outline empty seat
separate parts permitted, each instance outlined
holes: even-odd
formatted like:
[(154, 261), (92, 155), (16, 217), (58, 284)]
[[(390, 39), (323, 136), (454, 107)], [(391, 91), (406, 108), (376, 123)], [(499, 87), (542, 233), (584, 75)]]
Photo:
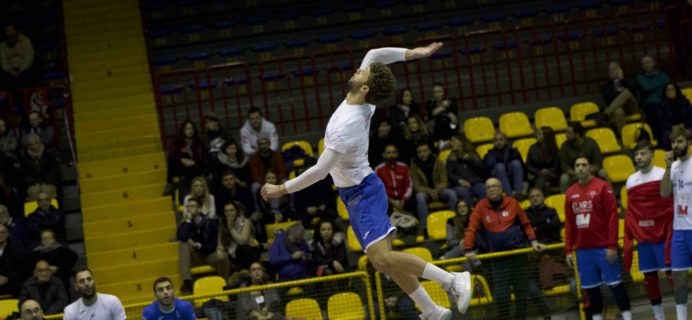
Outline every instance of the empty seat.
[(454, 211), (448, 210), (434, 212), (429, 214), (427, 218), (427, 229), (428, 237), (432, 240), (446, 240), (447, 233), (446, 228), (447, 221), (455, 216), (456, 214)]
[[(226, 285), (226, 280), (219, 276), (210, 276), (195, 280), (193, 291), (195, 295), (206, 295), (210, 294), (219, 293), (223, 291), (223, 289)], [(228, 295), (218, 295), (218, 296), (203, 298), (205, 299), (195, 299), (195, 306), (199, 307), (203, 305), (206, 301), (213, 299), (217, 299), (223, 301), (228, 301)]]
[(682, 91), (683, 95), (690, 101), (692, 101), (692, 88), (683, 88)]
[(442, 163), (446, 162), (446, 161), (450, 154), (452, 150), (451, 149), (447, 149), (440, 152), (438, 157), (440, 161), (444, 162)]
[(425, 247), (411, 247), (413, 248), (408, 248), (403, 250), (403, 252), (406, 252), (417, 256), (427, 262), (432, 262), (433, 260), (432, 254), (431, 254), (430, 250)]
[(648, 133), (651, 140), (654, 145), (656, 145), (656, 141), (653, 138), (653, 134), (651, 129), (649, 125), (645, 123), (640, 122), (638, 123), (631, 123), (627, 124), (623, 127), (621, 132), (622, 142), (624, 148), (633, 150), (636, 146), (638, 137), (639, 137), (641, 131), (644, 130)]
[(499, 127), (501, 132), (505, 134), (508, 138), (512, 138), (532, 135), (533, 131), (528, 118), (526, 114), (522, 112), (509, 112), (501, 115), (499, 121)]
[(287, 221), (289, 222), (285, 222), (270, 224), (266, 224), (265, 228), (267, 235), (267, 243), (271, 244), (275, 238), (276, 234), (279, 230), (286, 230), (291, 226), (294, 224), (299, 223), (299, 221)]
[(347, 232), (347, 245), (349, 249), (355, 252), (359, 252), (362, 251), (362, 247), (361, 247), (351, 226), (349, 225)]
[(587, 131), (586, 136), (592, 138), (598, 143), (600, 151), (604, 154), (611, 153), (620, 152), (622, 149), (617, 140), (613, 131), (609, 128), (598, 128)]
[(623, 155), (614, 155), (605, 158), (603, 162), (603, 166), (608, 175), (613, 183), (621, 183), (626, 181), (629, 176), (635, 172), (635, 168), (633, 164), (631, 159), (627, 156)]
[(324, 145), (324, 138), (323, 138), (319, 140), (318, 145), (318, 155), (322, 155), (321, 154), (324, 150), (325, 146)]
[(596, 122), (592, 120), (585, 120), (587, 116), (591, 114), (600, 112), (598, 105), (593, 102), (580, 102), (582, 103), (577, 103), (571, 106), (570, 111), (570, 121), (576, 121), (581, 122), (584, 127), (592, 127), (596, 125)]
[(627, 204), (628, 198), (627, 193), (627, 189), (626, 187), (622, 187), (620, 191), (620, 196), (621, 206), (625, 211), (627, 208)]
[(554, 208), (557, 212), (559, 218), (561, 222), (565, 222), (565, 195), (563, 194), (558, 194), (556, 195), (552, 195), (546, 198), (544, 202), (546, 206)]
[(490, 118), (486, 117), (472, 117), (474, 118), (469, 118), (464, 121), (464, 132), (469, 141), (473, 143), (479, 143), (483, 142), (492, 141), (495, 133), (495, 128)]
[(482, 275), (472, 274), (473, 288), (474, 288), (470, 305), (471, 306), (485, 305), (493, 302), (493, 298), (487, 281)]
[(19, 312), (18, 306), (19, 300), (17, 299), (2, 299), (4, 300), (0, 300), (0, 318), (4, 318), (11, 315), (11, 314), (15, 312)]
[(327, 306), (327, 318), (331, 320), (334, 319), (340, 320), (353, 319), (366, 319), (365, 315), (364, 306), (358, 294), (351, 292), (345, 292), (343, 293), (338, 293), (333, 295), (328, 299)]
[(285, 313), (286, 317), (290, 319), (290, 318), (311, 319), (322, 320), (322, 314), (319, 305), (316, 300), (308, 298), (304, 299), (299, 299), (290, 301), (286, 306)]
[(282, 151), (286, 151), (294, 146), (298, 146), (299, 147), (304, 151), (307, 156), (314, 157), (314, 153), (312, 147), (309, 142), (303, 140), (299, 140), (297, 141), (293, 141), (285, 143), (282, 147)]
[(654, 152), (653, 160), (652, 161), (653, 165), (661, 168), (665, 168), (666, 167), (665, 158), (665, 153), (666, 151), (660, 149), (656, 149)]
[(538, 141), (534, 138), (523, 138), (525, 139), (520, 139), (513, 142), (512, 146), (518, 149), (519, 152), (522, 158), (524, 163), (526, 163), (527, 159), (528, 152), (531, 146), (537, 142)]
[(561, 108), (555, 107), (547, 107), (539, 109), (535, 112), (534, 117), (535, 127), (540, 128), (545, 126), (550, 127), (556, 132), (565, 131), (567, 127), (567, 122), (565, 116)]
[(489, 144), (484, 144), (477, 147), (476, 150), (477, 153), (481, 159), (486, 155), (488, 151), (494, 147), (495, 146), (491, 143), (487, 143)]
[(337, 212), (338, 214), (341, 219), (345, 221), (349, 221), (349, 217), (347, 209), (344, 203), (339, 195), (336, 196)]
[(566, 134), (564, 133), (560, 133), (555, 135), (556, 142), (558, 149), (560, 149), (562, 145), (566, 140)]

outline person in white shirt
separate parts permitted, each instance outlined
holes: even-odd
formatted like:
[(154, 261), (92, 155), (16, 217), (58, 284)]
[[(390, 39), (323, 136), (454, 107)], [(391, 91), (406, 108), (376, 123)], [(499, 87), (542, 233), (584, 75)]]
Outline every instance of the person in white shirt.
[(672, 193), (674, 197), (674, 212), (673, 233), (671, 243), (671, 266), (673, 273), (674, 293), (676, 306), (677, 320), (687, 319), (687, 302), (688, 298), (687, 277), (688, 270), (692, 269), (692, 217), (688, 211), (692, 205), (692, 164), (689, 149), (692, 144), (692, 131), (681, 126), (675, 126), (670, 134), (672, 150), (665, 153), (666, 170), (662, 179), (660, 189), (662, 197), (667, 197)]
[(258, 150), (258, 142), (260, 137), (267, 137), (270, 141), (270, 149), (273, 151), (278, 151), (279, 147), (278, 134), (275, 125), (271, 122), (263, 118), (262, 114), (259, 108), (255, 107), (251, 107), (248, 111), (248, 119), (244, 124), (240, 131), (241, 144), (244, 152), (249, 156), (255, 154)]
[(466, 313), (472, 292), (469, 272), (450, 273), (411, 254), (391, 250), (391, 236), (396, 229), (391, 224), (387, 215), (388, 199), (383, 183), (373, 172), (368, 162), (368, 149), (371, 118), (375, 110), (375, 104), (391, 97), (395, 87), (395, 77), (385, 64), (427, 57), (439, 50), (443, 43), (436, 43), (414, 49), (394, 48), (382, 48), (368, 51), (360, 67), (348, 82), (350, 89), (345, 99), (332, 115), (327, 125), (325, 136), (325, 149), (315, 165), (296, 178), (279, 185), (265, 184), (261, 191), (263, 199), (275, 198), (302, 190), (330, 174), (339, 190), (340, 196), (348, 209), (350, 222), (357, 239), (375, 268), (391, 277), (420, 307), (423, 312), (421, 319), (451, 319), (452, 311), (434, 303), (419, 282), (420, 277), (440, 283), (444, 289), (454, 295), (460, 312)]
[(96, 288), (96, 283), (91, 270), (85, 268), (78, 271), (75, 275), (75, 289), (82, 297), (66, 307), (65, 306), (63, 320), (126, 320), (126, 315), (122, 304), (119, 299), (115, 296), (107, 294), (97, 293)]

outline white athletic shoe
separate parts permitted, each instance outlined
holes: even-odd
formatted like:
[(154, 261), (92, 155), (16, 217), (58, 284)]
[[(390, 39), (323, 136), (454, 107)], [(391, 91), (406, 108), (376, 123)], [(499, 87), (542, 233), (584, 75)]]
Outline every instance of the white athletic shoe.
[(455, 272), (451, 274), (454, 276), (452, 282), (442, 287), (449, 292), (453, 294), (457, 301), (457, 306), (460, 313), (464, 314), (467, 310), (469, 306), (472, 295), (473, 290), (471, 280), (471, 276), (469, 272), (465, 272), (457, 273)]
[(431, 313), (426, 314), (422, 314), (420, 315), (420, 319), (425, 320), (451, 320), (452, 315), (452, 311), (448, 309), (444, 308), (440, 306), (435, 306), (437, 307), (430, 312)]

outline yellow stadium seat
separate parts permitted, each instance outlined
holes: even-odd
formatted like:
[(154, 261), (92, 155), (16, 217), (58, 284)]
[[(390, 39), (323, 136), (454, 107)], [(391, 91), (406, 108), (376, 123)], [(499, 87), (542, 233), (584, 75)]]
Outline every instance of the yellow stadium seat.
[[(434, 303), (444, 308), (450, 308), (451, 304), (449, 296), (447, 292), (443, 290), (439, 284), (433, 281), (422, 281), (421, 285), (428, 294)], [(419, 311), (421, 309), (416, 303), (416, 307)]]
[(534, 133), (528, 118), (526, 114), (522, 112), (509, 112), (501, 115), (499, 121), (499, 127), (501, 132), (505, 134), (509, 139), (513, 138), (532, 135)]
[(585, 120), (586, 116), (591, 114), (600, 112), (598, 105), (593, 102), (580, 102), (582, 103), (577, 103), (571, 106), (570, 111), (570, 117), (571, 121), (576, 121), (581, 122), (582, 126), (587, 127), (585, 128), (594, 127), (597, 123), (593, 120)]
[(294, 146), (297, 146), (304, 150), (306, 155), (311, 156), (309, 157), (314, 157), (314, 153), (312, 147), (309, 142), (302, 140), (296, 140), (298, 141), (293, 141), (285, 143), (282, 147), (282, 151), (285, 151), (289, 149)]
[[(493, 298), (487, 281), (482, 275), (472, 274), (473, 286), (473, 292), (471, 301), (470, 306), (486, 305), (493, 302)], [(480, 287), (480, 291), (478, 290)]]
[(417, 256), (427, 262), (432, 262), (433, 260), (432, 254), (431, 254), (430, 250), (425, 247), (411, 247), (413, 248), (408, 248), (403, 250), (403, 252), (406, 252)]
[(208, 265), (204, 265), (202, 266), (192, 267), (191, 270), (190, 269), (192, 275), (212, 274), (215, 273), (216, 273), (216, 269), (213, 267)]
[(324, 145), (324, 138), (323, 138), (319, 140), (318, 145), (318, 155), (322, 155), (321, 154), (324, 150), (325, 146)]
[(303, 319), (311, 319), (322, 320), (322, 314), (318, 303), (315, 299), (306, 298), (304, 299), (298, 299), (290, 301), (286, 306), (285, 312), (285, 316), (290, 319), (294, 318)]
[(538, 141), (534, 138), (523, 138), (525, 139), (520, 139), (513, 142), (512, 146), (518, 149), (519, 152), (522, 158), (524, 163), (526, 163), (527, 159), (527, 157), (530, 147)]
[(294, 224), (301, 223), (298, 221), (288, 221), (286, 222), (277, 223), (271, 224), (266, 224), (265, 228), (267, 235), (267, 241), (270, 245), (271, 244), (275, 238), (276, 234), (277, 231), (282, 230), (286, 230), (291, 226)]
[(627, 198), (628, 200), (627, 193), (627, 188), (624, 186), (623, 186), (620, 191), (620, 196), (621, 206), (623, 210), (623, 211), (627, 209)]
[(452, 150), (451, 149), (447, 149), (440, 152), (438, 157), (441, 162), (446, 163), (446, 161), (450, 154)]
[(666, 167), (665, 158), (665, 153), (666, 151), (660, 149), (656, 149), (654, 152), (654, 156), (652, 162), (653, 165), (657, 167), (664, 168)]
[(358, 270), (361, 271), (366, 271), (367, 269), (368, 259), (367, 255), (362, 255), (358, 260)]
[(636, 123), (630, 123), (625, 125), (622, 129), (621, 133), (623, 148), (632, 150), (636, 147), (638, 134), (643, 129), (648, 133), (651, 138), (651, 142), (655, 145), (658, 143), (653, 139), (653, 134), (649, 125), (645, 123), (640, 122)]
[(489, 144), (484, 144), (477, 147), (476, 150), (477, 153), (482, 160), (484, 156), (485, 156), (490, 149), (494, 148), (494, 145), (491, 143), (487, 143)]
[(363, 306), (364, 306), (358, 294), (351, 292), (346, 292), (342, 293), (338, 293), (333, 295), (328, 299), (327, 308), (328, 319), (333, 320), (360, 320), (365, 319), (365, 312)]
[(688, 100), (692, 102), (692, 88), (686, 88), (682, 89), (682, 91), (683, 94), (687, 99)]
[[(629, 269), (633, 282), (643, 282), (644, 278), (644, 274), (640, 271), (639, 267), (638, 256), (638, 252), (637, 250), (633, 250), (632, 255), (632, 263), (630, 271)], [(627, 271), (629, 270), (624, 270)]]
[(4, 318), (10, 315), (15, 312), (19, 312), (19, 310), (18, 306), (19, 300), (17, 299), (2, 299), (4, 300), (0, 300), (0, 318)]
[(349, 221), (349, 218), (348, 211), (340, 196), (338, 194), (336, 197), (337, 211), (340, 218), (345, 221)]
[(565, 195), (563, 194), (558, 194), (556, 195), (552, 195), (547, 197), (544, 202), (546, 206), (554, 208), (557, 212), (560, 221), (564, 223), (565, 219)]
[(434, 212), (428, 215), (427, 220), (427, 229), (428, 237), (432, 240), (446, 240), (447, 235), (446, 228), (447, 221), (452, 218), (456, 216), (456, 212), (449, 210), (440, 211)]
[[(224, 287), (226, 286), (226, 280), (221, 277), (217, 276), (211, 276), (198, 279), (194, 282), (194, 286), (193, 293), (197, 296), (218, 293), (222, 292)], [(198, 307), (202, 305), (207, 301), (213, 299), (217, 299), (225, 302), (229, 300), (227, 295), (219, 295), (212, 297), (208, 297), (201, 299), (195, 299), (195, 305)]]
[(472, 117), (474, 118), (469, 118), (464, 121), (464, 132), (469, 141), (473, 143), (478, 143), (492, 141), (494, 137), (495, 132), (495, 128), (493, 124), (491, 119), (487, 117)]
[(523, 210), (527, 210), (531, 205), (529, 200), (524, 200), (519, 203), (521, 209)]
[(362, 251), (362, 247), (361, 247), (351, 226), (349, 225), (347, 232), (347, 245), (349, 249), (355, 252), (359, 252)]
[[(37, 209), (38, 209), (38, 203), (35, 201), (26, 201), (24, 205), (25, 216), (27, 216), (27, 217)], [(57, 200), (58, 199), (55, 198), (51, 199), (51, 205), (56, 208), (59, 209), (59, 205)]]
[[(402, 240), (398, 238), (392, 238), (392, 245), (395, 247), (400, 247), (408, 245)], [(425, 239), (424, 235), (417, 235), (415, 239), (415, 244), (419, 244), (426, 240)]]
[(560, 149), (562, 145), (566, 140), (566, 134), (564, 133), (560, 133), (555, 135), (555, 138), (558, 149)]
[(563, 285), (554, 287), (548, 290), (544, 290), (543, 293), (546, 296), (552, 296), (565, 295), (570, 294), (571, 290), (569, 284), (565, 285)]
[(592, 138), (598, 143), (600, 151), (604, 154), (620, 152), (622, 149), (617, 140), (613, 131), (609, 128), (595, 128), (587, 131), (586, 136)]
[(636, 171), (633, 164), (631, 159), (627, 156), (623, 155), (614, 155), (605, 158), (603, 162), (603, 167), (607, 173), (613, 183), (622, 183), (626, 181), (628, 177)]
[(567, 122), (565, 116), (561, 108), (555, 107), (546, 107), (540, 109), (536, 111), (534, 115), (534, 120), (535, 126), (538, 130), (542, 127), (550, 127), (556, 132), (566, 131), (567, 126)]

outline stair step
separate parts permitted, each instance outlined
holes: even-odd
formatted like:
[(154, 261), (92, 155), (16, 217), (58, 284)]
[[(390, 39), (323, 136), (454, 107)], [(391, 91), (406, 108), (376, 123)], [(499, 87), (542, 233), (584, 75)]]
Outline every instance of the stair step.
[[(161, 274), (155, 277), (139, 279), (140, 280), (102, 284), (98, 273), (96, 276), (99, 280), (98, 291), (105, 293), (115, 295), (119, 298), (123, 305), (126, 305), (138, 303), (149, 303), (153, 299), (152, 294), (153, 281), (160, 276), (165, 276), (170, 278), (173, 282), (177, 293), (182, 283), (182, 279), (179, 273), (175, 272), (170, 274)], [(133, 314), (127, 314), (127, 319), (141, 319), (141, 308), (127, 308), (126, 313), (129, 309)]]
[(88, 241), (93, 238), (114, 235), (119, 235), (126, 236), (130, 234), (135, 233), (152, 230), (164, 226), (175, 225), (175, 214), (169, 210), (159, 213), (144, 215), (139, 215), (128, 218), (123, 218), (84, 223), (83, 226), (85, 240)]
[[(160, 141), (159, 133), (157, 123), (153, 122), (145, 125), (96, 130), (92, 131), (81, 130), (75, 132), (75, 140), (80, 148), (96, 144), (108, 145), (117, 144), (118, 141), (126, 141), (129, 143), (135, 142), (140, 138), (154, 136), (155, 141)], [(149, 139), (143, 139), (146, 143), (150, 143)]]
[(94, 253), (112, 250), (118, 250), (124, 248), (129, 248), (139, 246), (143, 244), (152, 244), (169, 242), (175, 238), (176, 232), (175, 224), (157, 229), (128, 234), (127, 238), (119, 235), (114, 235), (96, 238), (91, 238), (85, 242), (86, 252)]
[(109, 98), (115, 98), (123, 96), (146, 94), (152, 95), (153, 99), (152, 88), (151, 82), (146, 84), (136, 85), (124, 88), (104, 88), (100, 90), (90, 90), (86, 91), (78, 90), (72, 90), (72, 94), (75, 102), (79, 103), (81, 99), (92, 100), (92, 99)]
[(121, 14), (134, 11), (139, 12), (138, 1), (120, 1), (116, 2), (90, 1), (78, 0), (80, 1), (64, 1), (63, 8), (65, 12), (65, 20), (69, 20), (71, 18), (77, 18), (92, 14), (97, 14), (103, 12), (117, 12)]
[(141, 65), (137, 66), (132, 65), (126, 68), (137, 68), (143, 70), (139, 72), (133, 72), (125, 75), (121, 73), (99, 78), (98, 77), (78, 76), (74, 76), (75, 80), (72, 84), (73, 90), (100, 90), (106, 88), (123, 88), (138, 85), (149, 84), (151, 89), (150, 74), (142, 68)]
[(79, 17), (75, 17), (65, 20), (64, 24), (66, 29), (71, 31), (79, 32), (80, 28), (86, 28), (90, 30), (97, 30), (104, 31), (116, 29), (125, 29), (132, 28), (141, 30), (141, 21), (139, 18), (139, 14), (134, 13), (125, 15), (121, 13), (105, 12), (107, 13), (97, 13)]
[(111, 267), (94, 269), (93, 271), (97, 276), (98, 281), (105, 284), (110, 283), (117, 283), (126, 280), (131, 281), (141, 279), (148, 279), (157, 277), (163, 274), (176, 274), (178, 271), (178, 254), (163, 260)]
[(68, 60), (70, 64), (70, 70), (72, 71), (72, 65), (78, 66), (73, 71), (83, 71), (79, 66), (82, 62), (86, 64), (101, 62), (105, 62), (111, 60), (131, 56), (139, 59), (143, 57), (146, 59), (147, 55), (146, 48), (138, 45), (137, 46), (133, 46), (121, 48), (113, 48), (110, 50), (90, 51), (68, 50)]
[[(79, 86), (83, 86), (88, 89), (90, 88), (89, 83), (93, 81), (103, 81), (103, 85), (108, 85), (108, 81), (103, 80), (107, 80), (116, 81), (135, 76), (140, 77), (145, 76), (147, 77), (139, 80), (150, 83), (149, 78), (149, 69), (147, 64), (141, 65), (118, 66), (111, 68), (106, 68), (104, 67), (92, 69), (84, 71), (70, 71), (74, 79), (72, 86), (75, 87), (71, 90), (79, 89)], [(141, 84), (137, 82), (131, 84)]]
[(121, 148), (125, 149), (130, 148), (135, 148), (139, 146), (147, 146), (145, 145), (160, 143), (160, 140), (158, 132), (150, 132), (150, 133), (132, 137), (119, 137), (117, 136), (111, 137), (107, 140), (89, 139), (89, 141), (83, 142), (78, 139), (76, 143), (77, 149), (79, 150), (80, 154), (103, 151), (113, 151), (110, 149), (116, 149)]
[(161, 142), (159, 141), (156, 143), (124, 147), (125, 148), (119, 148), (104, 150), (97, 150), (86, 152), (81, 152), (78, 148), (78, 158), (82, 161), (95, 161), (118, 158), (148, 154), (158, 152), (162, 152)]
[[(104, 204), (95, 206), (85, 207), (82, 208), (82, 218), (85, 224), (98, 221), (127, 218), (143, 214), (148, 214), (167, 211), (173, 214), (172, 201), (171, 197), (166, 197), (160, 196), (155, 198), (137, 201), (133, 201), (110, 204)], [(161, 187), (161, 192), (163, 191), (163, 187)]]
[(116, 129), (131, 126), (136, 127), (150, 125), (154, 126), (158, 129), (158, 118), (152, 113), (150, 114), (140, 114), (132, 116), (112, 119), (98, 119), (75, 122), (74, 126), (77, 133), (85, 131), (102, 131)]
[(166, 242), (152, 245), (102, 252), (87, 254), (87, 258), (90, 268), (96, 269), (124, 265), (144, 263), (163, 260), (178, 256), (179, 252), (179, 242)]
[(130, 28), (121, 30), (115, 29), (111, 29), (108, 31), (103, 31), (91, 30), (87, 28), (79, 29), (79, 32), (72, 32), (70, 36), (70, 41), (73, 43), (86, 43), (94, 41), (102, 41), (106, 40), (111, 41), (115, 41), (121, 39), (128, 39), (134, 37), (143, 37), (142, 30), (138, 29), (134, 30)]
[(163, 191), (165, 181), (161, 181), (160, 183), (138, 186), (131, 186), (122, 189), (102, 192), (95, 192), (85, 193), (83, 191), (81, 195), (82, 207), (90, 207), (121, 202), (127, 202), (143, 200), (151, 198), (160, 197)]
[(146, 172), (132, 173), (124, 173), (114, 176), (99, 178), (81, 179), (80, 184), (82, 192), (87, 193), (98, 191), (104, 191), (124, 188), (133, 185), (143, 185), (155, 183), (161, 183), (166, 181), (167, 173), (165, 169), (159, 169)]
[(78, 74), (82, 72), (102, 69), (106, 70), (120, 67), (140, 65), (144, 65), (148, 64), (147, 56), (144, 54), (133, 54), (125, 56), (120, 56), (104, 59), (89, 59), (89, 61), (81, 60), (75, 65), (70, 65), (70, 72)]
[(78, 170), (82, 184), (89, 179), (111, 178), (110, 177), (122, 174), (134, 174), (159, 170), (166, 169), (166, 161), (163, 153), (151, 153), (137, 156), (99, 161), (85, 162), (80, 161)]
[(115, 98), (111, 100), (105, 99), (82, 100), (75, 103), (75, 123), (108, 119), (121, 118), (119, 119), (142, 115), (151, 115), (155, 118), (157, 118), (156, 108), (152, 94), (143, 94), (134, 96)]
[(71, 64), (76, 61), (70, 58), (69, 52), (78, 51), (94, 53), (101, 52), (107, 52), (115, 49), (122, 50), (129, 48), (139, 48), (146, 49), (143, 37), (137, 36), (121, 39), (112, 39), (114, 40), (104, 39), (101, 41), (93, 41), (81, 43), (72, 43), (71, 40), (69, 31), (67, 31), (67, 39), (68, 58)]

